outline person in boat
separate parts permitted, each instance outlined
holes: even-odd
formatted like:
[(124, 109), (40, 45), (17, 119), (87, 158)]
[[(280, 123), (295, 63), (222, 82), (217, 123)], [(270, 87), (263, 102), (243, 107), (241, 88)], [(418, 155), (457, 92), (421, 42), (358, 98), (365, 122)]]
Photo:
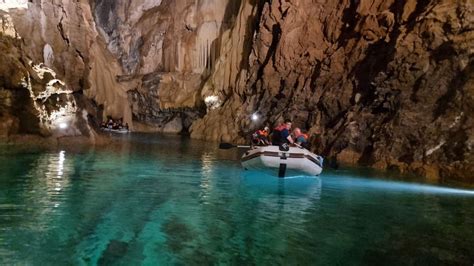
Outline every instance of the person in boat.
[(114, 122), (112, 128), (112, 129), (117, 130), (119, 129), (119, 124), (116, 122)]
[(295, 143), (291, 136), (290, 132), (292, 124), (291, 120), (288, 119), (278, 126), (273, 130), (272, 139), (272, 144), (275, 145), (279, 146), (286, 143), (287, 144), (291, 144)]
[(112, 120), (110, 117), (107, 123), (107, 127), (110, 129), (112, 129), (114, 124), (113, 118)]
[(264, 129), (258, 130), (254, 133), (252, 135), (252, 143), (253, 145), (262, 146), (270, 145), (270, 142), (268, 138), (269, 136), (269, 128), (267, 125)]
[(307, 149), (309, 145), (308, 141), (309, 137), (307, 134), (302, 132), (300, 128), (296, 127), (293, 131), (294, 140), (296, 144), (302, 147)]
[(123, 118), (120, 118), (118, 121), (118, 129), (120, 130), (124, 128)]

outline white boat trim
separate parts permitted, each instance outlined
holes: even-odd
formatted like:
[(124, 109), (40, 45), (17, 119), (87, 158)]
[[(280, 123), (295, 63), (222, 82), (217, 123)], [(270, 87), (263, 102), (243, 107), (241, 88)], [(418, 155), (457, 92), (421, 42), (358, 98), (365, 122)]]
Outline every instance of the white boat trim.
[(119, 133), (129, 133), (130, 131), (126, 129), (116, 129), (106, 128), (102, 128), (102, 131), (108, 132)]
[(273, 175), (277, 173), (279, 177), (302, 175), (306, 175), (317, 176), (322, 172), (323, 158), (303, 148), (294, 147), (290, 147), (288, 151), (281, 151), (279, 146), (257, 146), (247, 151), (242, 157), (241, 162), (245, 169), (269, 172), (270, 171)]

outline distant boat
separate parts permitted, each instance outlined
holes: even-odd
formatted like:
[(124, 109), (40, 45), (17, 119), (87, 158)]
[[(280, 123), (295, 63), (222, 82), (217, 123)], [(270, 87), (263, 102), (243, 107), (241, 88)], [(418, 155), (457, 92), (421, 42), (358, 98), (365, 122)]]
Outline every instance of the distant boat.
[(122, 133), (127, 133), (131, 132), (129, 130), (124, 128), (120, 129), (103, 128), (100, 128), (104, 131), (108, 132), (119, 133), (124, 134)]
[(287, 149), (283, 149), (278, 146), (256, 146), (245, 152), (241, 159), (241, 162), (244, 168), (248, 170), (254, 170), (268, 172), (273, 175), (277, 174), (280, 177), (286, 177), (304, 175), (316, 176), (321, 174), (323, 165), (323, 158), (303, 148), (295, 147), (290, 147)]

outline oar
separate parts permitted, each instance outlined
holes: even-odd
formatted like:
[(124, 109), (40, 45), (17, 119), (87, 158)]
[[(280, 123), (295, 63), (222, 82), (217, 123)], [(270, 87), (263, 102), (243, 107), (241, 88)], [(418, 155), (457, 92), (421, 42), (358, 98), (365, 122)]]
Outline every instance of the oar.
[(297, 147), (303, 149), (305, 148), (303, 147), (299, 144), (295, 142), (293, 144)]
[(246, 145), (236, 145), (229, 143), (220, 143), (219, 145), (219, 149), (223, 149), (240, 148), (249, 148), (252, 146)]

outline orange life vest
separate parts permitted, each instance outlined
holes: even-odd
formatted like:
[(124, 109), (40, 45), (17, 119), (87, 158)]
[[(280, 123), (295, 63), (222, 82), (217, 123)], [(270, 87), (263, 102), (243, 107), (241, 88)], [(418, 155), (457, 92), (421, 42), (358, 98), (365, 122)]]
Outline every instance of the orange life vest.
[(257, 133), (259, 136), (268, 137), (269, 133), (267, 131), (263, 130), (258, 130)]
[(295, 135), (295, 139), (300, 138), (298, 137), (303, 136), (306, 141), (308, 140), (309, 136), (307, 134), (303, 133), (302, 133), (298, 135)]

